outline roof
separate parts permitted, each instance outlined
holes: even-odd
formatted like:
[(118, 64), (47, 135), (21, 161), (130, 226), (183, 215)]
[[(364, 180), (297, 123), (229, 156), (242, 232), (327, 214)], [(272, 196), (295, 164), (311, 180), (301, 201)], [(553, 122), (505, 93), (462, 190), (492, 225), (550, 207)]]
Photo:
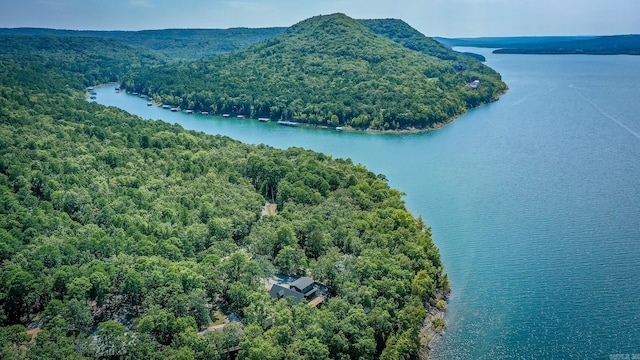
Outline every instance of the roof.
[(308, 287), (314, 284), (314, 280), (308, 277), (300, 277), (292, 283), (291, 282), (290, 287), (294, 287), (300, 290), (303, 290)]
[(274, 284), (269, 291), (271, 298), (277, 299), (289, 297), (294, 297), (298, 303), (300, 301), (304, 298), (304, 294), (290, 289), (277, 284)]

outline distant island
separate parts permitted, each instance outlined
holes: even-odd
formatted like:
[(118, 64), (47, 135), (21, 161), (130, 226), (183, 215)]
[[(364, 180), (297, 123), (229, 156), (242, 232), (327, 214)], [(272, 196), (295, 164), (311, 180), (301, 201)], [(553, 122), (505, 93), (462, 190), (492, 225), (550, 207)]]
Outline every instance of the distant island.
[(236, 52), (184, 64), (142, 69), (131, 72), (121, 80), (121, 89), (146, 95), (156, 103), (169, 105), (176, 108), (246, 118), (266, 118), (319, 126), (385, 131), (425, 130), (443, 126), (470, 109), (495, 100), (507, 89), (499, 74), (472, 57), (452, 51), (398, 20), (356, 20), (342, 14), (314, 17), (296, 24), (279, 35)]
[(511, 54), (576, 54), (599, 55), (640, 55), (640, 35), (615, 35), (613, 36), (579, 36), (557, 37), (495, 37), (473, 38), (434, 38), (439, 42), (447, 46), (495, 48), (494, 53)]

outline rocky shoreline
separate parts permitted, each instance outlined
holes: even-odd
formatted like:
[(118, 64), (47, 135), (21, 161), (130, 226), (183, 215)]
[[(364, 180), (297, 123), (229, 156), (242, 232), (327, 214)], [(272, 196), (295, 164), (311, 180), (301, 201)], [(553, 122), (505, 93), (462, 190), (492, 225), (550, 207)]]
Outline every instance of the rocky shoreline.
[(428, 314), (424, 320), (420, 335), (421, 344), (418, 355), (420, 360), (426, 360), (430, 357), (432, 350), (431, 346), (434, 340), (436, 340), (442, 337), (446, 323), (445, 316), (447, 300), (450, 294), (450, 290), (438, 290), (435, 295), (435, 298), (425, 304)]

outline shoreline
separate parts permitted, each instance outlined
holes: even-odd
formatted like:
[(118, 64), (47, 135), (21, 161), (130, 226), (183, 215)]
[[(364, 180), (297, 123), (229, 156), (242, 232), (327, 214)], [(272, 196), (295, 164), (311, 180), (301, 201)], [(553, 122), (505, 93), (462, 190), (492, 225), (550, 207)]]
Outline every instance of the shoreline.
[[(420, 333), (420, 347), (418, 351), (418, 358), (421, 360), (429, 360), (433, 350), (432, 345), (434, 341), (439, 340), (444, 336), (446, 328), (446, 321), (445, 316), (447, 308), (441, 309), (437, 307), (437, 306), (426, 303), (427, 316), (424, 320)], [(435, 294), (434, 302), (441, 300), (445, 301), (450, 297), (451, 290), (446, 290), (438, 289)], [(434, 323), (434, 319), (440, 319), (445, 323), (439, 330)]]
[[(410, 128), (387, 130), (365, 129), (357, 129), (347, 125), (341, 125), (342, 131), (351, 132), (356, 132), (378, 134), (402, 134), (425, 133), (441, 129), (449, 125), (462, 116), (470, 111), (487, 105), (497, 101), (508, 92), (509, 88), (507, 87), (504, 91), (498, 94), (495, 99), (481, 104), (462, 113), (452, 117), (449, 119), (443, 122), (436, 123), (428, 127), (422, 128), (408, 127)], [(317, 125), (301, 122), (296, 122), (299, 127), (303, 126), (308, 127), (324, 129), (334, 129), (337, 127), (326, 125)], [(109, 83), (97, 85), (94, 87), (103, 87), (117, 85), (117, 83)], [(122, 92), (128, 95), (135, 96), (131, 93), (122, 89)], [(151, 100), (154, 106), (158, 106), (161, 105), (152, 100)], [(218, 116), (223, 116), (220, 115), (209, 113), (209, 115)], [(254, 118), (245, 117), (245, 119), (252, 119)], [(292, 122), (296, 120), (288, 120)]]

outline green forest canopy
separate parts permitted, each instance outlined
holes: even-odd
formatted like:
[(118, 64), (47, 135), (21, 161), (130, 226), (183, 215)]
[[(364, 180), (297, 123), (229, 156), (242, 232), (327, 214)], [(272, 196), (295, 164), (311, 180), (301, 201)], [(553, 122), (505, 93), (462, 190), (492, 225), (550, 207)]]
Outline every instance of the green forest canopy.
[(283, 33), (287, 28), (276, 27), (272, 28), (242, 28), (220, 29), (174, 29), (131, 31), (114, 31), (60, 30), (41, 28), (0, 28), (0, 35), (40, 36), (53, 37), (86, 37), (111, 39), (125, 44), (152, 52), (173, 62), (185, 62), (214, 56), (238, 50)]
[[(398, 190), (391, 189), (382, 175), (373, 174), (361, 165), (298, 148), (283, 150), (242, 144), (226, 137), (205, 135), (158, 121), (144, 120), (120, 110), (85, 101), (85, 87), (121, 76), (128, 68), (121, 63), (126, 57), (134, 64), (155, 60), (110, 40), (26, 37), (1, 39), (11, 48), (0, 55), (0, 278), (0, 353), (3, 359), (157, 358), (228, 359), (227, 349), (240, 345), (240, 359), (338, 359), (408, 358), (416, 355), (420, 347), (420, 332), (428, 309), (438, 301), (438, 292), (449, 287), (438, 252), (424, 223), (408, 212)], [(321, 308), (270, 300), (261, 281), (275, 273), (308, 274), (328, 286), (331, 297)], [(222, 310), (240, 313), (243, 322), (198, 336), (196, 331), (208, 325)], [(278, 203), (279, 216), (260, 217), (261, 207), (266, 199)], [(24, 330), (35, 320), (40, 332), (33, 339)]]
[[(169, 66), (137, 71), (124, 78), (121, 86), (130, 91), (148, 95), (159, 103), (168, 104), (185, 109), (287, 120), (293, 120), (314, 125), (347, 126), (358, 129), (392, 130), (397, 129), (424, 129), (436, 127), (472, 108), (496, 99), (507, 88), (497, 73), (474, 59), (454, 52), (420, 34), (401, 21), (384, 20), (359, 22), (341, 14), (314, 17), (296, 24), (282, 34), (236, 52), (179, 66)], [(480, 80), (480, 86), (473, 88), (466, 85), (475, 80)]]

